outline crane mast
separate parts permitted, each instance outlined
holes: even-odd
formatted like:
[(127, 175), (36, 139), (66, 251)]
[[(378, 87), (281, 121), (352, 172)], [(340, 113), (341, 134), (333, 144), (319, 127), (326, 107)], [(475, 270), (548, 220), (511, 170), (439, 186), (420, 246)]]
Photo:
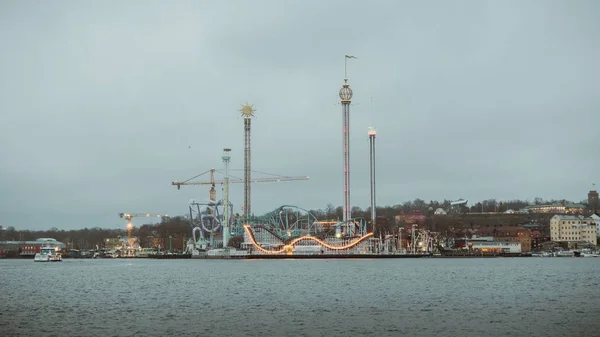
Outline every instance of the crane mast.
[(212, 202), (216, 202), (216, 194), (215, 185), (214, 174), (215, 170), (213, 167), (210, 171), (210, 180), (211, 188), (209, 192), (209, 200)]

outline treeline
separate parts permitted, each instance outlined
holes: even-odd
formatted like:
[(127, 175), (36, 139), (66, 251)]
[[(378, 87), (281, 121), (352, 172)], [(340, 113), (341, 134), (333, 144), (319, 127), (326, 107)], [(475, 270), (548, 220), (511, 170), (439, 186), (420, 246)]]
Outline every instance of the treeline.
[[(382, 216), (392, 221), (396, 215), (409, 215), (417, 211), (426, 216), (434, 214), (435, 211), (440, 208), (447, 212), (450, 211), (452, 200), (434, 201), (428, 201), (417, 199), (400, 204), (389, 206), (377, 206), (377, 216)], [(541, 205), (557, 203), (566, 204), (572, 202), (567, 200), (545, 200), (541, 198), (535, 198), (532, 203), (525, 200), (511, 200), (499, 201), (495, 199), (491, 199), (480, 201), (467, 207), (462, 208), (460, 213), (496, 213), (511, 210), (517, 211), (531, 205)], [(341, 219), (343, 215), (343, 208), (340, 206), (336, 207), (329, 203), (325, 208), (310, 211), (319, 219)], [(366, 219), (370, 219), (371, 207), (363, 209), (354, 205), (352, 212), (352, 217), (362, 217)]]
[[(74, 230), (60, 230), (56, 228), (36, 231), (30, 230), (17, 230), (13, 227), (8, 227), (0, 231), (2, 236), (0, 240), (21, 241), (33, 240), (46, 237), (56, 239), (76, 249), (92, 249), (96, 247), (103, 247), (103, 240), (128, 235), (124, 224), (122, 229), (109, 229), (97, 227)], [(447, 222), (456, 220), (444, 220), (431, 217), (438, 208), (449, 211), (452, 200), (426, 202), (420, 198), (403, 203), (391, 206), (377, 207), (377, 227), (386, 228), (382, 231), (387, 231), (387, 227), (396, 227), (395, 220), (395, 215), (409, 215), (417, 211), (427, 217), (425, 221), (426, 225), (432, 229), (438, 230), (460, 224), (456, 222)], [(179, 216), (178, 217), (164, 218), (161, 223), (152, 225), (142, 225), (133, 229), (132, 235), (139, 238), (140, 244), (144, 247), (153, 246), (152, 238), (166, 238), (171, 235), (173, 239), (187, 238), (191, 236), (190, 223), (187, 218)], [(532, 204), (569, 203), (565, 200), (544, 200), (536, 197), (533, 203), (521, 200), (498, 201), (494, 199), (490, 199), (479, 202), (464, 210), (465, 213), (484, 213), (503, 212), (509, 209), (518, 210)], [(329, 204), (325, 208), (309, 211), (320, 220), (342, 220), (342, 207)], [(370, 222), (370, 207), (363, 209), (356, 206), (352, 208), (352, 217), (361, 217)]]
[[(36, 231), (32, 230), (17, 230), (13, 227), (7, 227), (2, 232), (2, 240), (13, 241), (24, 241), (35, 240), (39, 238), (53, 238), (68, 245), (69, 248), (80, 249), (93, 249), (97, 246), (100, 248), (104, 247), (104, 240), (108, 238), (113, 238), (127, 236), (128, 234), (124, 224), (123, 229), (109, 229), (97, 227), (74, 230), (61, 230), (54, 228)], [(184, 217), (179, 217), (165, 218), (160, 224), (148, 224), (133, 228), (132, 232), (132, 236), (139, 238), (140, 244), (144, 247), (149, 247), (153, 246), (152, 238), (166, 238), (171, 235), (174, 239), (185, 238), (191, 236), (190, 227), (190, 222)]]

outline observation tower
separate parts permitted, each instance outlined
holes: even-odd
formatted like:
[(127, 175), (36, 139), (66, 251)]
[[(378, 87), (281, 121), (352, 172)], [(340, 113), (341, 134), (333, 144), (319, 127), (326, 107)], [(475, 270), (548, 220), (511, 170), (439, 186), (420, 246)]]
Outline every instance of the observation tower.
[(344, 83), (339, 92), (339, 97), (341, 101), (343, 112), (343, 139), (344, 183), (343, 224), (347, 227), (347, 235), (352, 235), (354, 226), (350, 224), (352, 218), (351, 215), (350, 189), (349, 150), (349, 110), (353, 92), (348, 83), (347, 74), (347, 60), (356, 57), (347, 55), (345, 55), (344, 64)]
[(375, 163), (375, 148), (376, 128), (370, 127), (368, 131), (368, 134), (370, 142), (370, 174), (371, 208), (371, 217), (373, 232), (375, 231), (376, 219), (376, 201), (375, 178), (376, 174)]
[(251, 145), (251, 120), (254, 115), (255, 110), (251, 104), (244, 104), (240, 110), (241, 114), (244, 119), (244, 203), (243, 207), (244, 213), (244, 220), (247, 221), (251, 215)]

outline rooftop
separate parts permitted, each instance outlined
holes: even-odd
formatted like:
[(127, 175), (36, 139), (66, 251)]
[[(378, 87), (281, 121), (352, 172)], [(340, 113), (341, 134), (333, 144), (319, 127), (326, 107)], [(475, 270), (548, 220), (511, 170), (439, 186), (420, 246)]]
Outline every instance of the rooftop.
[(518, 226), (503, 226), (499, 227), (488, 227), (480, 228), (476, 233), (481, 236), (494, 235), (498, 236), (499, 235), (505, 235), (510, 236), (525, 232), (525, 233), (530, 232), (528, 229)]
[(567, 203), (563, 204), (559, 202), (557, 202), (550, 204), (536, 205), (532, 205), (526, 206), (527, 209), (536, 208), (555, 207), (575, 208), (586, 208), (586, 205), (579, 203)]
[(572, 215), (555, 215), (551, 218), (553, 219), (562, 220), (593, 220), (593, 218), (589, 217), (580, 216)]

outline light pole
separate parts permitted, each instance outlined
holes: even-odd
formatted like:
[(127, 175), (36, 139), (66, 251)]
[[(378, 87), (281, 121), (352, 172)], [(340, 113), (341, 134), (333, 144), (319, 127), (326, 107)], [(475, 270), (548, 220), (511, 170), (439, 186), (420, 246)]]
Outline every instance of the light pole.
[(370, 176), (371, 198), (371, 218), (374, 226), (376, 219), (376, 204), (375, 181), (375, 145), (376, 129), (371, 127), (368, 131), (368, 134), (370, 142)]
[[(231, 156), (230, 155), (231, 149), (225, 148), (223, 151), (222, 159), (225, 167), (225, 173), (223, 191), (224, 212), (223, 219), (224, 223), (222, 227), (223, 229), (223, 248), (227, 247), (229, 240), (230, 233), (229, 230), (229, 224), (230, 220), (229, 211), (229, 164)], [(248, 221), (246, 217), (244, 221)]]
[(412, 225), (411, 240), (411, 248), (412, 254), (415, 254), (416, 250), (415, 241), (415, 232), (416, 224), (414, 224)]
[(402, 253), (403, 248), (402, 245), (402, 231), (405, 229), (401, 227), (399, 227), (398, 234), (398, 244), (400, 253)]

